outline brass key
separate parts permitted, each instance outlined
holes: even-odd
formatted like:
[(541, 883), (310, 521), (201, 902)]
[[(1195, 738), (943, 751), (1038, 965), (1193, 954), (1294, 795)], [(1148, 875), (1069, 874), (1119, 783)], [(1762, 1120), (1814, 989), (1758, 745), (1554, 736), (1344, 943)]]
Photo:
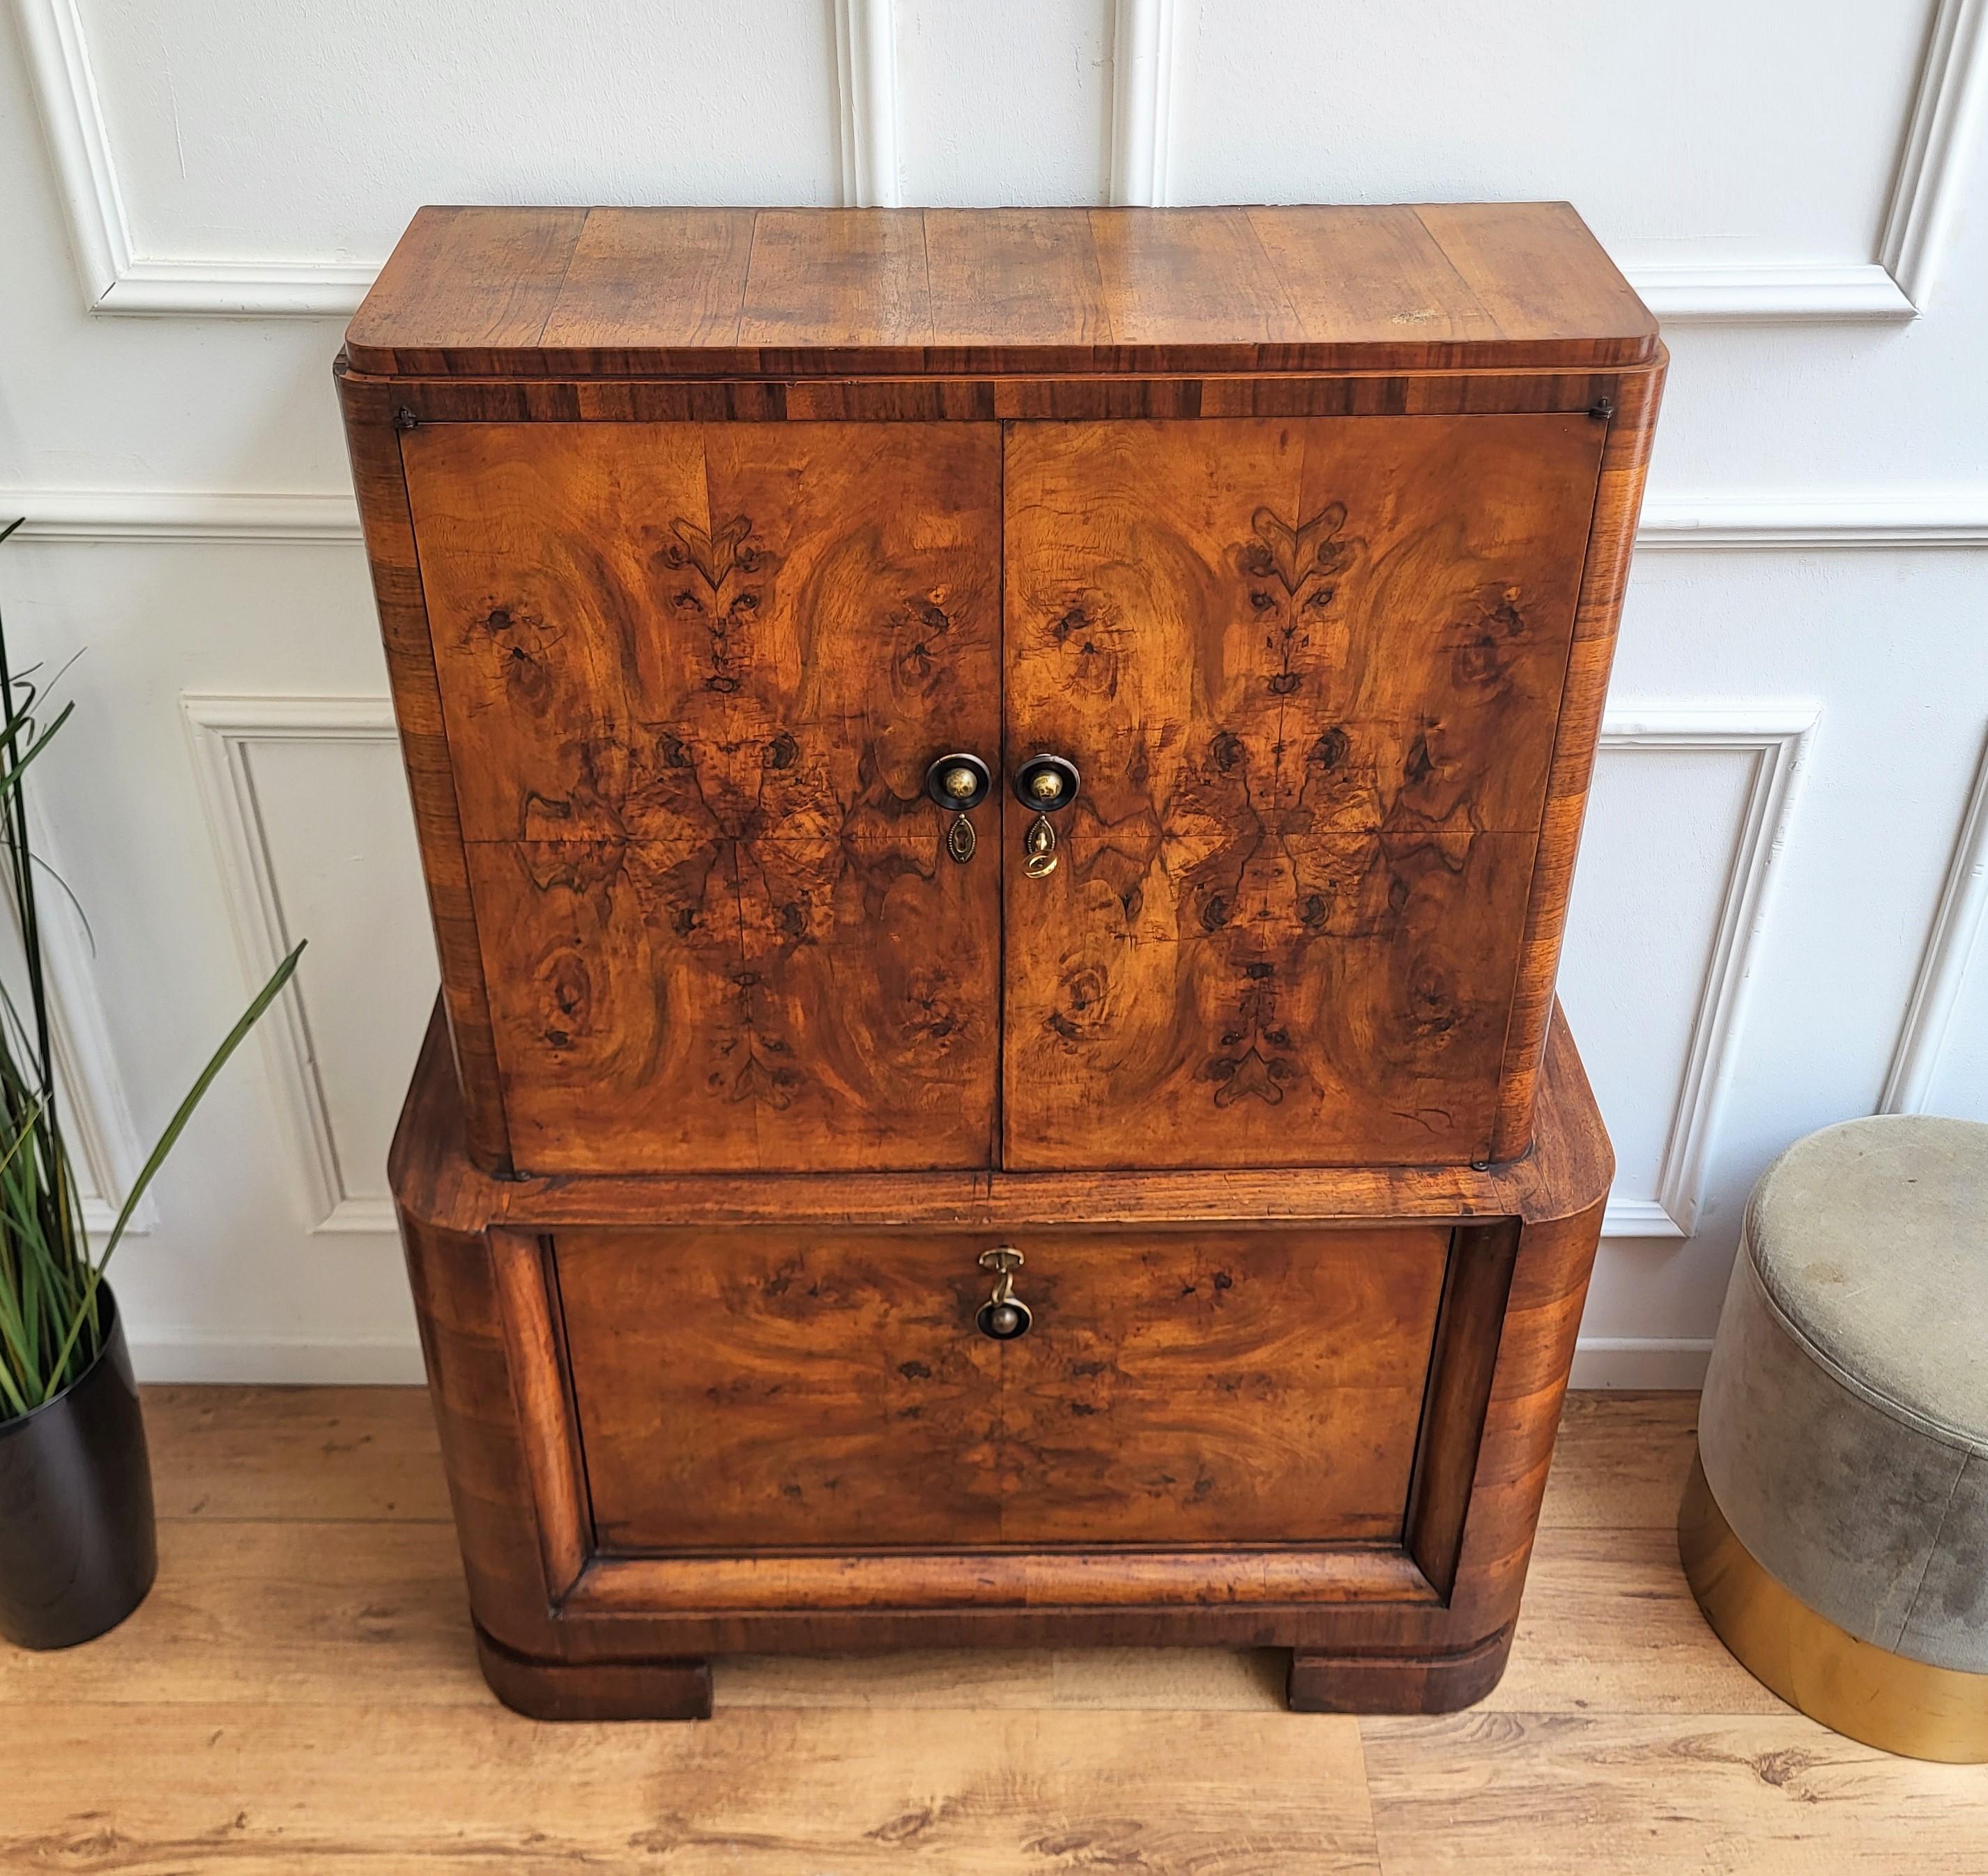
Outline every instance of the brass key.
[(1057, 839), (1055, 830), (1046, 816), (1039, 814), (1024, 836), (1025, 874), (1030, 878), (1043, 878), (1054, 871), (1059, 862), (1055, 850)]

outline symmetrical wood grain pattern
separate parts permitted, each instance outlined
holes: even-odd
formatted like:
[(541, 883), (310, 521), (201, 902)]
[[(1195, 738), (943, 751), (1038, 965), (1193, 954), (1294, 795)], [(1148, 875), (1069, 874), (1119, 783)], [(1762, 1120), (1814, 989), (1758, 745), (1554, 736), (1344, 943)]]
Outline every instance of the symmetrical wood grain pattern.
[(924, 795), (926, 764), (948, 749), (994, 755), (999, 738), (999, 435), (992, 426), (471, 426), (421, 427), (403, 442), (516, 1164), (545, 1171), (986, 1164), (991, 1148), (995, 1046), (997, 861), (958, 867), (942, 853), (945, 816)]
[[(520, 609), (528, 636), (532, 619), (573, 616), (590, 626), (590, 661), (584, 675), (602, 679), (610, 696), (609, 755), (641, 745), (640, 726), (630, 728), (629, 662), (617, 647), (631, 642), (647, 657), (653, 674), (653, 643), (682, 638), (671, 627), (658, 629), (651, 570), (630, 559), (573, 567), (570, 556), (552, 564), (569, 569), (573, 577), (555, 587), (543, 565), (556, 545), (543, 519), (532, 520), (535, 462), (553, 472), (569, 469), (591, 495), (546, 487), (548, 513), (576, 504), (576, 524), (658, 526), (647, 513), (629, 515), (617, 490), (624, 474), (654, 482), (658, 465), (674, 462), (681, 472), (671, 487), (651, 490), (708, 515), (711, 496), (700, 485), (701, 445), (691, 438), (719, 439), (716, 461), (736, 470), (732, 486), (777, 489), (783, 452), (799, 460), (820, 458), (826, 480), (840, 460), (856, 465), (852, 472), (867, 477), (874, 467), (875, 485), (892, 497), (915, 494), (929, 468), (939, 482), (959, 471), (960, 446), (941, 441), (921, 444), (913, 440), (925, 433), (898, 429), (888, 421), (901, 409), (928, 424), (972, 409), (1017, 407), (1013, 394), (980, 401), (955, 397), (938, 380), (924, 387), (938, 401), (921, 409), (912, 385), (819, 385), (816, 391), (847, 393), (823, 407), (878, 428), (810, 425), (796, 431), (787, 423), (716, 425), (655, 424), (640, 421), (644, 411), (670, 414), (654, 398), (663, 393), (688, 395), (695, 385), (604, 384), (591, 388), (599, 397), (557, 399), (542, 413), (532, 397), (520, 403), (496, 383), (434, 381), (404, 387), (343, 380), (397, 684), (450, 996), (452, 1029), (472, 1105), (478, 1159), (498, 1171), (516, 1160), (490, 1009), (492, 989), (485, 982), (486, 955), (513, 1050), (534, 1060), (535, 1072), (550, 1066), (557, 1079), (559, 1050), (547, 1033), (565, 1036), (568, 1073), (575, 1097), (585, 1101), (591, 1089), (616, 1087), (617, 1116), (608, 1117), (607, 1134), (636, 1115), (645, 1120), (652, 1150), (663, 1158), (632, 1163), (738, 1167), (790, 1165), (793, 1142), (814, 1131), (830, 1101), (868, 1072), (871, 1085), (864, 1091), (882, 1104), (866, 1117), (863, 1101), (841, 1104), (857, 1142), (835, 1164), (891, 1164), (894, 1148), (884, 1135), (908, 1116), (925, 1143), (928, 1158), (908, 1157), (897, 1162), (911, 1164), (984, 1164), (987, 1151), (970, 1114), (974, 1095), (955, 1100), (952, 1119), (938, 1093), (946, 1072), (964, 1069), (971, 1080), (973, 1050), (961, 1029), (994, 1007), (984, 994), (946, 1006), (933, 992), (942, 982), (991, 982), (996, 939), (992, 924), (979, 916), (994, 892), (996, 867), (1013, 843), (983, 841), (982, 851), (996, 865), (967, 870), (963, 877), (938, 864), (937, 819), (921, 810), (917, 818), (898, 816), (917, 777), (900, 734), (890, 782), (890, 804), (883, 826), (913, 831), (923, 844), (905, 864), (905, 856), (881, 850), (874, 827), (844, 830), (864, 837), (827, 846), (773, 841), (761, 837), (754, 850), (762, 858), (787, 864), (703, 870), (706, 861), (726, 856), (695, 840), (714, 830), (708, 819), (664, 817), (664, 831), (689, 840), (687, 875), (674, 864), (681, 850), (666, 840), (619, 849), (634, 860), (637, 874), (670, 896), (661, 917), (645, 916), (637, 894), (603, 887), (607, 873), (587, 881), (549, 864), (570, 856), (516, 847), (507, 854), (481, 852), (473, 840), (468, 861), (450, 831), (459, 821), (455, 771), (446, 766), (447, 739), (421, 727), (441, 718), (419, 608), (407, 614), (407, 591), (418, 596), (420, 570), (407, 565), (413, 559), (407, 496), (398, 475), (373, 475), (370, 465), (397, 464), (397, 438), (388, 427), (404, 395), (424, 404), (424, 417), (405, 439), (411, 461), (433, 461), (438, 467), (438, 563), (448, 563), (451, 527), (455, 530), (454, 573), (470, 591), (462, 597), (448, 627), (458, 634), (458, 647), (482, 645), (457, 658), (462, 697), (455, 712), (472, 717), (464, 733), (470, 749), (479, 749), (480, 719), (489, 718), (505, 733), (475, 755), (458, 755), (458, 766), (472, 780), (472, 826), (478, 815), (515, 831), (526, 820), (526, 806), (514, 786), (508, 806), (502, 793), (489, 794), (491, 765), (505, 760), (506, 737), (519, 727), (520, 695), (536, 691), (553, 711), (585, 717), (590, 697), (579, 672), (566, 677), (566, 697), (558, 696), (556, 674), (536, 671), (528, 644), (499, 647), (487, 627), (492, 614), (505, 613), (478, 573), (501, 577), (515, 586), (536, 581), (541, 590), (541, 604)], [(1442, 842), (1413, 838), (1406, 869), (1413, 876), (1413, 904), (1397, 908), (1382, 900), (1360, 942), (1335, 944), (1338, 955), (1371, 958), (1381, 928), (1430, 929), (1455, 923), (1446, 914), (1459, 906), (1487, 908), (1476, 945), (1461, 961), (1490, 988), (1470, 999), (1479, 1029), (1488, 1032), (1499, 1019), (1493, 1007), (1512, 979), (1506, 961), (1496, 954), (1520, 932), (1516, 991), (1497, 1070), (1493, 1137), (1457, 1150), (1514, 1158), (1524, 1151), (1538, 1051), (1542, 1046), (1554, 972), (1615, 620), (1647, 453), (1657, 376), (1503, 377), (1497, 375), (1168, 381), (1167, 397), (1151, 381), (1130, 380), (1115, 388), (1135, 395), (1133, 410), (1162, 409), (1190, 416), (1203, 409), (1471, 414), (1471, 424), (1484, 424), (1485, 444), (1472, 455), (1473, 465), (1489, 471), (1494, 495), (1508, 490), (1515, 471), (1507, 451), (1543, 435), (1562, 451), (1563, 463), (1579, 455), (1579, 440), (1608, 437), (1596, 508), (1594, 549), (1587, 557), (1564, 708), (1552, 742), (1542, 813), (1544, 832), (1530, 855), (1521, 837), (1478, 837), (1460, 869)], [(653, 1043), (671, 1013), (660, 1006), (674, 995), (678, 1007), (669, 1025), (676, 1054), (601, 1061), (602, 1049), (575, 1048), (575, 1029), (562, 1007), (548, 1018), (546, 1006), (571, 999), (573, 986), (563, 980), (548, 985), (520, 974), (516, 959), (522, 945), (556, 969), (566, 949), (590, 931), (610, 931), (606, 947), (634, 1010), (651, 1012), (647, 1039)], [(1391, 1099), (1392, 1084), (1353, 1090), (1368, 1107), (1365, 1151), (1408, 1158), (1426, 1156), (1432, 1140), (1429, 1124), (1441, 1112), (1455, 1119), (1460, 1093), (1482, 1107), (1482, 1089), (1459, 1089), (1453, 1077), (1432, 1101), (1414, 1104)], [(826, 1077), (803, 1086), (775, 1084), (773, 1097), (803, 1110), (793, 1127), (776, 1121), (763, 1142), (755, 1090), (766, 1085), (766, 1064), (779, 1047), (800, 1047), (819, 1053), (822, 1040), (841, 1043), (841, 1062)], [(1044, 381), (1025, 401), (1045, 420), (1009, 428), (1010, 448), (1026, 455), (1037, 432), (1062, 434), (1059, 422), (1071, 417), (1102, 417), (1114, 406), (1087, 403), (1087, 397), (1113, 389), (1108, 380)], [(1273, 440), (1258, 448), (1290, 455), (1289, 434), (1317, 431), (1327, 436), (1361, 434), (1361, 423), (1280, 425), (1215, 422), (1167, 426), (1100, 423), (1100, 429), (1191, 437), (1201, 430), (1249, 431)], [(534, 750), (532, 731), (525, 719), (521, 762), (543, 772), (553, 803), (570, 811), (580, 758), (569, 745), (584, 739), (542, 738)], [(1232, 519), (1229, 538), (1203, 544), (1215, 556), (1204, 563), (1204, 581), (1225, 581), (1232, 600), (1248, 591), (1235, 548), (1253, 546), (1269, 556), (1274, 572), (1275, 548), (1256, 532), (1254, 509)], [(1370, 838), (1347, 848), (1317, 840), (1311, 843), (1312, 857), (1332, 864), (1328, 884), (1355, 870), (1369, 897), (1382, 887), (1390, 897), (1400, 888), (1401, 870), (1371, 864), (1375, 843)], [(966, 718), (986, 722), (1002, 708), (998, 677), (988, 678), (978, 709), (955, 710), (946, 721), (945, 699), (964, 695), (958, 687), (938, 687), (938, 701), (926, 717), (933, 742), (973, 732)], [(448, 474), (459, 468), (470, 486), (490, 494), (494, 512), (509, 515), (514, 559), (499, 564), (503, 539), (494, 544), (485, 538), (473, 506), (458, 496), (457, 518), (451, 519)], [(681, 935), (676, 927), (697, 912), (701, 900), (732, 887), (738, 910), (736, 949), (712, 951), (709, 928)], [(1364, 980), (1379, 1005), (1369, 1013), (1370, 1026), (1384, 1034), (1426, 987), (1427, 970), (1414, 982)], [(1400, 708), (1445, 705), (1452, 732), (1496, 727), (1496, 717), (1438, 688), (1418, 698), (1405, 694), (1391, 700)], [(539, 1165), (614, 1168), (611, 1151), (590, 1161), (566, 1156), (585, 1152), (587, 1137), (551, 1138), (557, 1117), (534, 1138)], [(823, 1001), (818, 966), (831, 953), (871, 974), (863, 995)], [(1290, 1111), (1256, 1113), (1265, 1097), (1249, 1096), (1230, 1105), (1233, 1130), (1283, 1139)], [(1223, 1017), (1248, 1015), (1266, 1000), (1231, 982), (1225, 1000), (1236, 1007), (1194, 1012), (1188, 1026), (1213, 1026), (1218, 1036), (1242, 1026)], [(1408, 1023), (1426, 1038), (1432, 1033), (1439, 1062), (1460, 1067), (1471, 1032), (1452, 1023), (1432, 1033), (1426, 1012), (1416, 1012)], [(1021, 913), (1053, 914), (1065, 924), (1062, 897), (1077, 884), (1073, 872), (1050, 883), (1051, 889), (1016, 898), (1010, 919)], [(618, 757), (606, 764), (611, 799), (588, 832), (614, 833), (631, 784)], [(739, 387), (706, 387), (718, 399), (712, 414), (790, 419), (809, 411), (783, 404), (763, 411), (737, 404)], [(964, 660), (968, 688), (993, 667), (999, 627), (989, 619)], [(1251, 1066), (1277, 1058), (1254, 1036), (1253, 1026), (1238, 1050), (1205, 1050), (1200, 1060)], [(743, 1102), (720, 1099), (703, 1104), (671, 1102), (665, 1086), (705, 1085), (746, 1092)], [(1253, 884), (1288, 900), (1290, 881), (1280, 854), (1253, 867)], [(808, 1016), (849, 1008), (853, 1031), (824, 1038), (808, 1032)], [(1355, 1138), (1314, 1138), (1309, 1150), (1320, 1158), (1349, 1158), (1363, 1149)], [(696, 569), (695, 537), (664, 543), (676, 548), (698, 585), (674, 590), (693, 599), (707, 583)], [(725, 603), (757, 601), (735, 565), (720, 575)], [(495, 911), (479, 920), (468, 889), (473, 866), (495, 903)], [(494, 421), (589, 414), (609, 420), (598, 425), (566, 422), (531, 426)], [(873, 917), (880, 868), (888, 878), (892, 917), (880, 921)], [(893, 1041), (906, 1045), (894, 1059), (915, 1068), (908, 1080), (874, 1071), (892, 1060)], [(1060, 992), (1061, 944), (1052, 941), (1043, 954), (1058, 968), (1046, 972), (1050, 989)], [(1444, 790), (1445, 779), (1432, 770), (1428, 785), (1408, 795), (1411, 806)], [(1422, 419), (1376, 427), (1408, 434), (1445, 428)], [(1316, 516), (1311, 508), (1300, 512), (1302, 488), (1293, 488), (1289, 500), (1296, 531)], [(707, 571), (718, 575), (721, 552), (702, 522)], [(888, 735), (899, 698), (880, 699), (872, 707)], [(1470, 507), (1468, 485), (1428, 491), (1432, 500), (1457, 499)], [(841, 802), (803, 803), (825, 811), (807, 824), (819, 828), (834, 820)], [(793, 606), (779, 597), (787, 568), (773, 568), (770, 583), (778, 611)], [(1506, 701), (1537, 727), (1537, 697)], [(734, 556), (771, 551), (757, 538), (730, 543)], [(646, 776), (635, 779), (638, 811), (657, 803)], [(762, 768), (779, 760), (777, 735), (759, 744)], [(1619, 398), (1624, 407), (1605, 424), (1587, 413)], [(539, 810), (534, 824), (541, 831), (573, 831)], [(634, 671), (634, 704), (649, 708), (642, 670)], [(1478, 512), (1495, 539), (1504, 509)], [(964, 550), (949, 558), (949, 571), (969, 580)], [(931, 894), (953, 897), (937, 918), (927, 916)], [(1452, 733), (1442, 753), (1469, 753), (1466, 737)], [(931, 654), (928, 637), (911, 641), (913, 655), (921, 661)], [(1278, 998), (1270, 1022), (1282, 1030), (1289, 995)], [(791, 641), (790, 616), (776, 621), (775, 639)], [(1047, 700), (1067, 715), (1083, 694)], [(1375, 1137), (1374, 1122), (1398, 1128), (1396, 1142)], [(1488, 1043), (1478, 1036), (1483, 1077), (1492, 1073)], [(1518, 875), (1530, 874), (1529, 894), (1520, 911)], [(1493, 695), (1499, 680), (1477, 683), (1478, 699)], [(867, 946), (856, 941), (863, 933), (886, 937), (888, 943)], [(888, 434), (893, 446), (901, 442), (900, 452), (863, 439)], [(1292, 1157), (1288, 1146), (1266, 1151), (1272, 1163)], [(991, 1073), (979, 1070), (987, 1103), (992, 1098)], [(902, 623), (910, 616), (901, 603), (885, 609)], [(1304, 674), (1275, 670), (1263, 677), (1286, 681)], [(1402, 843), (1398, 827), (1383, 843), (1398, 849)], [(1304, 980), (1316, 1002), (1320, 973)], [(695, 1058), (702, 1035), (709, 1045), (702, 1063)], [(1080, 999), (1088, 978), (1080, 968), (1075, 987)], [(438, 585), (446, 588), (449, 566), (439, 565)], [(1232, 928), (1220, 941), (1232, 950), (1239, 941)], [(1088, 771), (1110, 779), (1109, 761)], [(1415, 745), (1391, 752), (1405, 765)], [(804, 909), (814, 928), (796, 931)], [(869, 597), (888, 600), (892, 582)], [(1467, 439), (1476, 433), (1469, 425), (1450, 427)], [(1244, 962), (1259, 969), (1271, 959), (1256, 956)], [(1304, 597), (1334, 582), (1314, 580)], [(431, 408), (444, 394), (452, 401), (445, 410)], [(751, 753), (749, 735), (732, 752)], [(427, 416), (438, 413), (455, 421), (432, 424)], [(762, 815), (751, 824), (762, 830), (775, 824)], [(1274, 605), (1280, 587), (1262, 588)], [(1049, 1047), (1050, 1033), (1037, 1029), (1041, 1046)], [(653, 747), (648, 752), (651, 769), (661, 768)], [(1246, 1163), (1245, 1151), (1232, 1150), (1231, 1160)], [(1221, 864), (1233, 862), (1236, 852), (1215, 856)], [(595, 1094), (597, 1107), (610, 1104), (607, 1095)], [(580, 799), (592, 779), (582, 772)], [(723, 680), (726, 674), (708, 670), (704, 677)], [(1353, 1053), (1355, 1072), (1368, 1058)], [(540, 387), (548, 396), (562, 390), (557, 385)], [(1165, 958), (1148, 953), (1148, 968)], [(1050, 628), (1068, 610), (1052, 613)], [(1055, 1037), (1057, 1047), (1067, 1050), (1068, 1039)], [(903, 464), (878, 459), (901, 454)], [(654, 992), (658, 982), (668, 986), (661, 999)], [(891, 1087), (904, 1090), (894, 1106)], [(1011, 1077), (1010, 1093), (1025, 1084)], [(1396, 520), (1412, 533), (1409, 517)], [(1106, 856), (1111, 865), (1123, 865), (1118, 856)], [(615, 786), (624, 791), (620, 800), (611, 798)]]
[(837, 375), (844, 372), (1433, 370), (1491, 365), (1616, 367), (1647, 363), (1656, 352), (1655, 324), (1567, 204), (1339, 208), (960, 211), (423, 208), (350, 326), (347, 343), (354, 370), (381, 375)]
[(1428, 1226), (1401, 1229), (1026, 1234), (1018, 1287), (1036, 1318), (1026, 1337), (1003, 1344), (977, 1333), (973, 1319), (989, 1287), (973, 1238), (899, 1232), (562, 1231), (554, 1251), (597, 1541), (609, 1551), (1124, 1543), (1176, 1546), (1399, 1540), (1450, 1233)]
[[(1085, 786), (1061, 836), (1063, 864), (1046, 881), (1010, 878), (1007, 898), (1005, 1161), (1011, 1168), (1428, 1162), (1487, 1157), (1497, 1073), (1604, 428), (1584, 415), (1015, 425), (1006, 462), (1009, 764), (1041, 749), (1075, 759)], [(1028, 816), (1009, 804), (1010, 845)]]

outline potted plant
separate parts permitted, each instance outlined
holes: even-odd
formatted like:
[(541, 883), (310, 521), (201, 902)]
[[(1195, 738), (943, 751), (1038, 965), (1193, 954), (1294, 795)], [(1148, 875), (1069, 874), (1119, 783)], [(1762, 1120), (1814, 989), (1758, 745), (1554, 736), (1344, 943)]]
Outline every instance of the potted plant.
[(144, 1598), (156, 1571), (156, 1548), (150, 1478), (142, 1418), (121, 1323), (103, 1273), (144, 1192), (220, 1069), (293, 973), (302, 945), (284, 960), (202, 1070), (140, 1171), (100, 1249), (90, 1245), (60, 1121), (37, 899), (37, 873), (22, 792), (24, 772), (71, 714), (68, 704), (44, 727), (36, 722), (38, 687), (12, 674), (0, 630), (0, 867), (22, 946), (19, 985), (0, 988), (0, 1635), (29, 1648), (55, 1648), (86, 1640), (117, 1624)]

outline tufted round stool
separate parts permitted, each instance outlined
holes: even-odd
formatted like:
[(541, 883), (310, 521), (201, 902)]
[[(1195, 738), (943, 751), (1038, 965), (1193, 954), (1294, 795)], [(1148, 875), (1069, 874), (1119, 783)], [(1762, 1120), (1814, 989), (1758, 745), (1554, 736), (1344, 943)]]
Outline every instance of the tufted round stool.
[(1743, 1665), (1782, 1698), (1834, 1730), (1895, 1753), (1952, 1761), (1988, 1760), (1988, 1124), (1898, 1115), (1849, 1121), (1797, 1142), (1770, 1166), (1752, 1193), (1700, 1406), (1698, 1456), (1679, 1515), (1680, 1551), (1693, 1592), (1712, 1627)]

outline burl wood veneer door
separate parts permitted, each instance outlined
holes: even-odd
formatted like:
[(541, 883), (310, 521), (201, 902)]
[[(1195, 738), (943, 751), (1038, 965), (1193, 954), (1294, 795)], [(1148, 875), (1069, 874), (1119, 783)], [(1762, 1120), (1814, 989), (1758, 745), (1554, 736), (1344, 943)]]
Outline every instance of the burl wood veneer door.
[(991, 806), (971, 864), (947, 857), (944, 817), (922, 792), (927, 763), (949, 749), (996, 756), (999, 739), (999, 434), (994, 424), (422, 424), (402, 440), (423, 582), (465, 833), (514, 1164), (526, 1172), (964, 1168), (988, 1164), (994, 1147), (999, 857)]
[(598, 1542), (608, 1551), (756, 1550), (812, 1546), (1399, 1542), (1451, 1239), (1446, 1226), (1027, 1233), (1021, 1283), (1035, 1325), (1019, 1340), (991, 1341), (974, 1324), (989, 1282), (975, 1255), (988, 1239), (908, 1231), (562, 1230), (553, 1242), (571, 1383)]
[[(1004, 1093), (1005, 1164), (1019, 1168), (1460, 1162), (1486, 1157), (1531, 868), (1605, 427), (1584, 415), (1525, 415), (1010, 424), (1006, 475), (1007, 755), (1011, 763), (1040, 749), (1076, 762), (1083, 791), (1059, 826), (1060, 864), (1042, 879), (1008, 867)], [(1009, 847), (1030, 817), (1009, 802)]]

